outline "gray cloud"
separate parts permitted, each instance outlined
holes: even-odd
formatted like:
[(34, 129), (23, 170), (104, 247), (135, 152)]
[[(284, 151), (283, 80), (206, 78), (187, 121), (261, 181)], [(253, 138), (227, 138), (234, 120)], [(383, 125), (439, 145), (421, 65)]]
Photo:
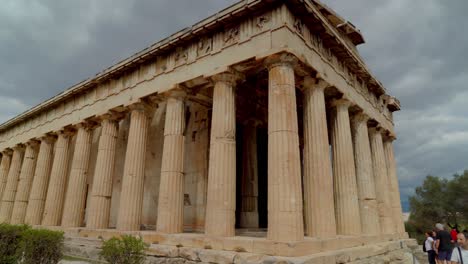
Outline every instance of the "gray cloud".
[[(468, 88), (468, 66), (465, 49), (468, 45), (468, 38), (464, 32), (468, 26), (464, 13), (468, 8), (468, 2), (461, 0), (442, 1), (436, 0), (357, 0), (353, 1), (323, 0), (344, 17), (360, 28), (368, 42), (358, 48), (374, 73), (384, 84), (389, 92), (401, 99), (403, 110), (395, 115), (396, 128), (399, 138), (396, 142), (396, 153), (398, 161), (402, 198), (406, 198), (428, 173), (447, 177), (466, 168), (468, 153)], [(4, 121), (126, 57), (159, 40), (229, 5), (234, 0), (165, 0), (155, 1), (151, 0), (53, 1), (4, 0), (0, 8), (0, 121)]]

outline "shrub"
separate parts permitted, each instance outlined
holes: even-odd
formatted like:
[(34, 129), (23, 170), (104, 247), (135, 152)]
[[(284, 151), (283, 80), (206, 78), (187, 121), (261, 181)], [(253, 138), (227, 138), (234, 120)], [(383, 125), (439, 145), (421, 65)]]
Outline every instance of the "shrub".
[(0, 263), (5, 264), (14, 264), (18, 263), (19, 258), (21, 254), (18, 254), (20, 246), (20, 243), (22, 239), (24, 232), (30, 228), (25, 225), (18, 225), (0, 224)]
[(101, 253), (100, 252), (101, 257), (111, 264), (140, 264), (144, 263), (146, 256), (145, 251), (149, 245), (145, 244), (141, 238), (137, 238), (129, 235), (124, 235), (120, 238), (114, 237), (104, 242)]
[(64, 236), (63, 232), (47, 230), (45, 229), (28, 229), (24, 231), (19, 250), (23, 253), (22, 263), (27, 264), (54, 264), (59, 262), (63, 255), (63, 246)]

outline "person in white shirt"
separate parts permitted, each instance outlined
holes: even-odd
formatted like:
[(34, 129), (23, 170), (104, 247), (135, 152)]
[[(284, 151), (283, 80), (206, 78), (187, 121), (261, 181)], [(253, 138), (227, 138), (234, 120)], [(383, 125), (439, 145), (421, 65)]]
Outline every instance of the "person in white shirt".
[(426, 253), (427, 251), (428, 256), (428, 260), (429, 264), (436, 264), (436, 254), (434, 248), (434, 240), (431, 235), (432, 235), (432, 231), (429, 231), (425, 233), (426, 239), (424, 242)]
[(467, 264), (468, 264), (468, 244), (467, 240), (468, 234), (464, 233), (459, 233), (457, 236), (457, 241), (459, 246), (455, 248), (454, 249), (452, 253), (451, 260), (452, 263)]

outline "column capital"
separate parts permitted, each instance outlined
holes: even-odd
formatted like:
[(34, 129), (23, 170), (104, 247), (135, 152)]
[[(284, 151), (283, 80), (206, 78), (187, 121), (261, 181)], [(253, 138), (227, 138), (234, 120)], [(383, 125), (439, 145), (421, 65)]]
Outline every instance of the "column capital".
[(23, 151), (25, 149), (25, 145), (21, 143), (20, 143), (16, 145), (12, 148), (13, 150), (14, 151)]
[(175, 99), (184, 100), (187, 96), (187, 89), (183, 85), (177, 84), (170, 90), (166, 91), (163, 95), (164, 95), (166, 100), (171, 98)]
[(397, 139), (395, 134), (389, 131), (386, 131), (383, 136), (384, 141), (392, 142)]
[(88, 131), (93, 129), (98, 125), (97, 122), (89, 120), (86, 120), (74, 125), (75, 128), (78, 129), (82, 128)]
[(36, 139), (32, 139), (25, 143), (26, 146), (30, 146), (34, 148), (35, 147), (39, 146), (40, 142), (40, 141)]
[(76, 129), (72, 126), (68, 126), (66, 127), (61, 129), (57, 131), (55, 131), (55, 133), (57, 136), (61, 136), (68, 137), (72, 136), (76, 133)]
[(384, 130), (380, 125), (376, 125), (378, 126), (373, 126), (368, 128), (368, 130), (370, 134), (374, 134), (378, 133), (382, 134)]
[(6, 148), (8, 149), (4, 149), (2, 152), (2, 155), (6, 155), (11, 156), (13, 154), (13, 150), (10, 148)]
[(102, 114), (96, 116), (93, 121), (100, 123), (101, 122), (105, 120), (115, 121), (119, 121), (125, 117), (125, 113), (110, 110)]
[(312, 76), (306, 76), (303, 81), (303, 85), (304, 89), (317, 89), (324, 90), (329, 87), (330, 87), (330, 84), (329, 84), (325, 81), (323, 79), (311, 77)]
[(134, 103), (127, 106), (127, 108), (131, 111), (146, 112), (144, 113), (149, 114), (153, 112), (154, 108), (155, 107), (145, 101), (141, 101), (141, 100), (139, 101)]
[(265, 59), (264, 64), (268, 69), (270, 69), (279, 66), (286, 66), (293, 67), (298, 63), (298, 59), (293, 55), (288, 53), (278, 53), (280, 54), (276, 54), (272, 55)]
[(351, 116), (351, 122), (354, 123), (366, 122), (370, 120), (370, 117), (365, 113), (361, 111)]
[(331, 102), (331, 106), (336, 107), (343, 107), (348, 108), (353, 105), (355, 104), (351, 102), (351, 101), (345, 98), (340, 98), (342, 99), (333, 99)]
[(244, 78), (243, 74), (240, 73), (231, 69), (228, 69), (228, 70), (218, 73), (210, 77), (213, 82), (224, 82), (234, 85), (240, 80)]
[(48, 143), (52, 143), (56, 140), (57, 136), (53, 134), (45, 134), (41, 136), (36, 139), (42, 142), (44, 141)]

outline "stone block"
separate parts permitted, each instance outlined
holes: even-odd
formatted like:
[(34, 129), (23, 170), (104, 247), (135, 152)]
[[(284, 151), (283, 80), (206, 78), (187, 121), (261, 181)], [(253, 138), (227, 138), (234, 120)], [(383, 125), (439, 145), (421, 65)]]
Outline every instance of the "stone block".
[(234, 263), (235, 258), (238, 253), (226, 251), (210, 250), (200, 250), (199, 255), (200, 260), (204, 262), (216, 263), (223, 264), (227, 264)]
[(179, 247), (179, 256), (185, 259), (192, 261), (200, 261), (199, 254), (200, 249), (194, 248), (185, 247), (181, 247), (180, 249)]
[(163, 245), (159, 245), (151, 244), (147, 251), (149, 256), (163, 257), (167, 257), (174, 258), (179, 256), (179, 248), (178, 248), (175, 246)]

